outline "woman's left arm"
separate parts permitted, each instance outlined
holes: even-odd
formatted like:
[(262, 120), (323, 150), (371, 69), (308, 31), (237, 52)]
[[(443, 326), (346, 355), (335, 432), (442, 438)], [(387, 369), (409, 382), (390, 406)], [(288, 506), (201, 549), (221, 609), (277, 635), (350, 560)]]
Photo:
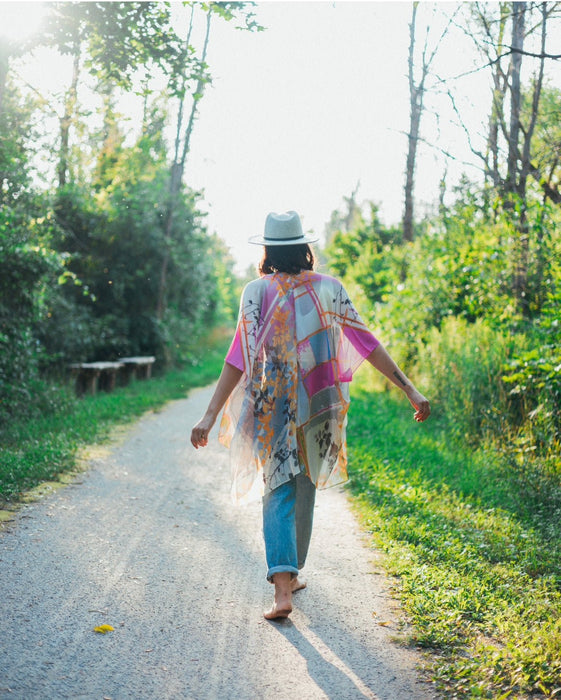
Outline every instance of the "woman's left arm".
[(428, 400), (416, 389), (414, 385), (400, 369), (381, 343), (370, 353), (367, 358), (368, 362), (392, 382), (396, 386), (405, 392), (410, 402), (415, 409), (414, 419), (419, 422), (426, 420), (430, 414), (430, 405)]

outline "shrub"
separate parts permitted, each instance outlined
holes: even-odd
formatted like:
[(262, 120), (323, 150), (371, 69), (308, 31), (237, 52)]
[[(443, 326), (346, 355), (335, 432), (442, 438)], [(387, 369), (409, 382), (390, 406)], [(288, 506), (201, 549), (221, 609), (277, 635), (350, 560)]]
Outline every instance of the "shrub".
[(432, 328), (427, 343), (422, 343), (418, 355), (417, 371), (421, 385), (429, 387), (436, 411), (444, 414), (453, 434), (469, 441), (477, 440), (489, 432), (496, 434), (508, 432), (509, 405), (507, 390), (502, 380), (504, 364), (521, 341), (517, 338), (495, 329), (487, 321), (479, 320), (472, 324), (461, 318), (450, 317), (442, 321), (440, 329)]

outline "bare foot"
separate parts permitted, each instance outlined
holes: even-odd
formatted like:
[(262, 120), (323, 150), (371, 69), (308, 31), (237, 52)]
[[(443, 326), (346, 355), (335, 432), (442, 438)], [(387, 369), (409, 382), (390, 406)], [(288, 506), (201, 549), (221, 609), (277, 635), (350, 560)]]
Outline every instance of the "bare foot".
[[(271, 620), (283, 618), (287, 618), (292, 611), (292, 606), (291, 601), (285, 596), (277, 601), (277, 596), (275, 596), (275, 600), (272, 607), (269, 611), (264, 613), (264, 618)], [(306, 581), (301, 581), (296, 577), (291, 580), (291, 592), (293, 593), (297, 591), (305, 589), (307, 585)]]
[(284, 618), (288, 618), (289, 614), (292, 612), (292, 608), (291, 604), (283, 603), (285, 604), (280, 605), (275, 601), (271, 609), (264, 613), (264, 618), (268, 620), (272, 620)]
[(291, 576), (290, 572), (278, 572), (273, 577), (275, 588), (274, 602), (272, 607), (269, 611), (264, 613), (265, 619), (272, 620), (282, 618), (287, 618), (292, 611), (292, 597)]
[(292, 579), (291, 583), (291, 587), (292, 593), (306, 588), (308, 586), (307, 585), (306, 581), (301, 581), (296, 577)]

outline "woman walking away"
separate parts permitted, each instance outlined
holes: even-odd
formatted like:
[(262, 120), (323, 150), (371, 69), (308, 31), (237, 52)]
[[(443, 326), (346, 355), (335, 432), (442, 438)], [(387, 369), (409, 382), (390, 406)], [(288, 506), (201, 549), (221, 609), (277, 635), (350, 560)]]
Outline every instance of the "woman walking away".
[(317, 240), (303, 233), (297, 212), (267, 215), (264, 236), (253, 236), (249, 242), (265, 246), (259, 269), (260, 277), (247, 285), (243, 291), (237, 329), (215, 392), (203, 417), (192, 429), (191, 441), (195, 448), (207, 445), (209, 432), (225, 405), (219, 439), (231, 449), (232, 477), (232, 495), (235, 502), (246, 502), (256, 497), (263, 497), (263, 529), (269, 580), (275, 584), (273, 607), (264, 615), (268, 619), (285, 618), (292, 612), (292, 593), (306, 585), (297, 578), (305, 562), (312, 529), (315, 491), (347, 480), (345, 428), (349, 399), (349, 382), (364, 358), (405, 393), (415, 410), (414, 420), (422, 422), (430, 415), (429, 402), (414, 386), (364, 324), (340, 282), (332, 277), (314, 272), (314, 257), (309, 244)]

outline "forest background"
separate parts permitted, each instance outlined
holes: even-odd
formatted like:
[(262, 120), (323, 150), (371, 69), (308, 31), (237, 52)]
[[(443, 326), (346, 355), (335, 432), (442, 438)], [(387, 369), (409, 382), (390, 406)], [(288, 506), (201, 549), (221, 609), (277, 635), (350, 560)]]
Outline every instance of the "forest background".
[[(404, 163), (403, 212), (400, 223), (386, 225), (380, 215), (381, 202), (358, 200), (358, 189), (344, 198), (324, 227), (325, 243), (318, 252), (322, 268), (341, 277), (371, 327), (381, 329), (392, 354), (430, 395), (438, 423), (461, 452), (496, 455), (485, 487), (507, 489), (512, 508), (540, 538), (540, 552), (558, 549), (561, 514), (561, 316), (561, 90), (550, 77), (560, 58), (561, 13), (557, 2), (411, 4), (409, 19), (409, 48), (402, 58), (410, 104)], [(0, 441), (13, 451), (2, 476), (2, 496), (15, 497), (35, 479), (20, 473), (13, 440), (23, 422), (71, 411), (76, 402), (68, 385), (68, 364), (136, 355), (156, 355), (159, 372), (196, 366), (207, 347), (209, 330), (235, 323), (240, 288), (247, 279), (236, 271), (236, 261), (223, 239), (208, 229), (199, 191), (190, 186), (186, 170), (202, 102), (211, 88), (212, 66), (206, 61), (215, 26), (225, 24), (259, 32), (259, 7), (246, 3), (186, 3), (185, 24), (178, 28), (170, 5), (156, 2), (70, 3), (49, 3), (39, 32), (25, 40), (3, 35), (0, 42)], [(449, 186), (445, 167), (431, 207), (417, 213), (418, 154), (425, 148), (437, 149), (445, 162), (458, 168), (457, 144), (424, 138), (434, 96), (445, 97), (478, 171)], [(542, 659), (536, 651), (521, 664), (512, 649), (490, 664), (488, 685), (551, 695), (560, 686), (559, 651), (561, 629), (558, 617)], [(445, 76), (435, 70), (440, 47), (454, 37), (473, 46), (473, 73), (486, 75), (488, 109), (475, 129), (459, 107), (465, 75)], [(41, 46), (65, 56), (72, 66), (70, 81), (55, 104), (22, 78), (18, 67)], [(558, 606), (561, 574), (558, 554), (519, 565)], [(135, 99), (141, 116), (133, 135), (123, 129), (119, 106), (124, 99)], [(79, 101), (85, 82), (98, 94), (99, 107), (95, 115)], [(448, 481), (446, 486), (475, 498), (477, 487)], [(435, 635), (426, 635), (426, 646), (439, 646)], [(480, 612), (464, 611), (471, 625)], [(362, 491), (373, 492), (369, 474)], [(154, 75), (165, 87), (154, 90)]]

